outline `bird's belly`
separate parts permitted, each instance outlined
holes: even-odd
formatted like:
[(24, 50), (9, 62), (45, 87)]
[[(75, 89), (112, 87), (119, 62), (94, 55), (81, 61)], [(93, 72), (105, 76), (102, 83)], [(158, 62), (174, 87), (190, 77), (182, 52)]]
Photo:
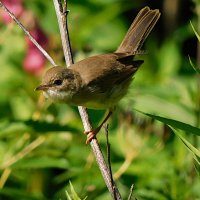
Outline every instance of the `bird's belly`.
[(118, 102), (115, 102), (107, 100), (103, 102), (103, 101), (96, 100), (92, 101), (93, 100), (89, 101), (88, 101), (80, 103), (80, 105), (91, 109), (101, 110), (108, 109), (114, 107), (114, 105)]
[(86, 96), (84, 92), (84, 96), (78, 97), (78, 101), (77, 102), (74, 98), (73, 102), (76, 102), (76, 105), (78, 105), (93, 109), (104, 109), (113, 108), (127, 92), (127, 88), (123, 87), (123, 85), (119, 86), (118, 84), (117, 86), (113, 86), (112, 89), (109, 90), (103, 93), (93, 92), (87, 93), (87, 95)]

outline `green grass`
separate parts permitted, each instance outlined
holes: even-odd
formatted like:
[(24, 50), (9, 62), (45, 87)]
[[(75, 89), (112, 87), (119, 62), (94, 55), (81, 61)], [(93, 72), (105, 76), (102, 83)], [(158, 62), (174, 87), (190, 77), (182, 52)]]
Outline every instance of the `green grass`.
[[(182, 199), (200, 199), (199, 186), (200, 162), (199, 137), (200, 133), (199, 108), (199, 90), (197, 86), (199, 70), (196, 63), (195, 44), (187, 53), (183, 52), (183, 46), (187, 40), (196, 38), (198, 25), (194, 14), (190, 9), (190, 16), (193, 26), (190, 25), (190, 21), (181, 18), (171, 33), (163, 34), (164, 18), (160, 20), (145, 44), (144, 49), (148, 51), (148, 55), (142, 55), (138, 58), (146, 61), (137, 73), (128, 94), (119, 104), (110, 122), (109, 135), (111, 146), (111, 159), (114, 177), (124, 199), (128, 198), (130, 187), (134, 184), (133, 196), (140, 200), (151, 199), (155, 200)], [(9, 25), (0, 24), (0, 111), (0, 199), (40, 200), (55, 199), (85, 199), (92, 200), (111, 199), (100, 173), (89, 145), (85, 145), (86, 138), (83, 132), (83, 127), (76, 107), (61, 104), (54, 105), (44, 100), (34, 89), (40, 83), (42, 74), (36, 76), (26, 73), (22, 67), (26, 49), (24, 35), (15, 24)], [(70, 34), (75, 60), (79, 60), (91, 55), (115, 50), (139, 9), (144, 6), (145, 2), (128, 0), (125, 6), (123, 0), (98, 1), (86, 0), (82, 2), (76, 1), (69, 1), (69, 24)], [(58, 63), (64, 65), (57, 24), (52, 2), (50, 1), (29, 0), (25, 7), (35, 14), (39, 24), (46, 33), (50, 41), (48, 51)], [(97, 111), (89, 111), (92, 123), (96, 126), (103, 116), (103, 112)], [(106, 141), (103, 128), (98, 138), (103, 151), (106, 156)], [(161, 5), (153, 5), (149, 2), (149, 6), (153, 8), (161, 8)], [(50, 65), (46, 63), (46, 70)], [(197, 2), (194, 6), (200, 6)]]

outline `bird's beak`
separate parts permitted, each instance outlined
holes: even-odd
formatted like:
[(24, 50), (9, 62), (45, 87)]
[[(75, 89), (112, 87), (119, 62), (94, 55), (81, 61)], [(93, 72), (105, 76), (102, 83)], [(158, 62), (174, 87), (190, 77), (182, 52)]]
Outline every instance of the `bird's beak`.
[(34, 91), (41, 91), (39, 90), (43, 91), (47, 90), (49, 87), (49, 85), (40, 85), (34, 89), (36, 90)]

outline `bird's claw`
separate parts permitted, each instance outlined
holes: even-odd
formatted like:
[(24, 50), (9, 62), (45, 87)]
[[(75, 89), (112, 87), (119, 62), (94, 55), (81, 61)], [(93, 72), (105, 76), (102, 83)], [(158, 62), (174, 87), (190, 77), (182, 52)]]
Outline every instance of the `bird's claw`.
[(87, 135), (87, 137), (86, 144), (90, 143), (92, 140), (93, 139), (97, 136), (96, 135), (100, 130), (99, 126), (98, 128), (97, 128), (93, 130), (83, 132)]

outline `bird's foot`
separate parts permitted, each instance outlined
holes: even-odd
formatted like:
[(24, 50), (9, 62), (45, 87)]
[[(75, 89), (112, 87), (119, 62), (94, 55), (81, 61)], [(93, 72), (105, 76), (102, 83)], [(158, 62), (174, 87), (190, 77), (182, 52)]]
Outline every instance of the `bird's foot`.
[(86, 131), (84, 132), (87, 136), (86, 144), (90, 143), (92, 140), (93, 139), (94, 139), (99, 131), (100, 131), (101, 127), (100, 125), (99, 127), (98, 127), (95, 129), (90, 131)]
[(95, 129), (90, 131), (86, 131), (84, 132), (87, 136), (86, 144), (90, 143), (92, 139), (96, 137), (96, 135), (100, 130), (102, 127), (107, 121), (112, 114), (112, 110), (110, 110), (106, 117), (104, 119), (102, 123)]

